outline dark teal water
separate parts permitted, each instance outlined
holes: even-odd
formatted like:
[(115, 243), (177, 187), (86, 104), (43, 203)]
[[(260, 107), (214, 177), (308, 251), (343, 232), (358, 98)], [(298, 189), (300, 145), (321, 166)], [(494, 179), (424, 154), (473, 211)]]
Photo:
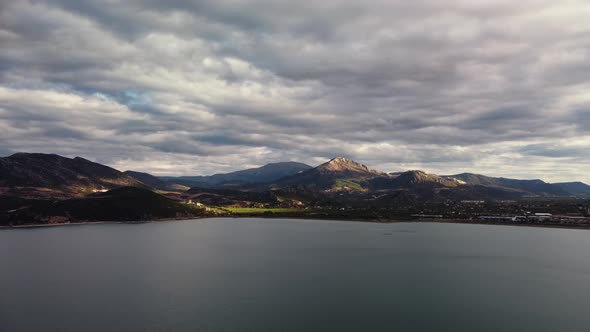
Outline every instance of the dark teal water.
[(496, 226), (422, 223), (381, 224), (346, 222), (256, 219), (211, 219), (134, 225), (111, 224), (0, 231), (0, 331), (486, 331), (590, 331), (590, 231)]

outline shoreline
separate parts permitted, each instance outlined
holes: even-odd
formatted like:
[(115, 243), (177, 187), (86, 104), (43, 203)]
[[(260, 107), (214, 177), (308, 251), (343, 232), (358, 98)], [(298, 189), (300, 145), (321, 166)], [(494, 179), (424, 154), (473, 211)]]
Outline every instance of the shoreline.
[(141, 221), (86, 221), (63, 223), (41, 224), (27, 224), (11, 226), (0, 226), (0, 230), (7, 229), (19, 229), (42, 228), (50, 227), (73, 226), (78, 226), (98, 224), (119, 224), (130, 225), (152, 223), (157, 222), (180, 221), (188, 221), (192, 220), (201, 219), (216, 218), (214, 217), (193, 217), (189, 218), (169, 218), (157, 219)]
[(167, 218), (142, 221), (86, 221), (66, 223), (40, 224), (27, 224), (12, 226), (0, 226), (0, 230), (13, 229), (27, 229), (70, 226), (78, 226), (98, 224), (121, 224), (130, 225), (160, 222), (181, 221), (188, 221), (204, 219), (227, 218), (239, 219), (250, 218), (299, 220), (304, 219), (310, 220), (327, 221), (362, 222), (386, 224), (401, 223), (446, 223), (455, 224), (478, 225), (510, 226), (515, 227), (552, 228), (562, 229), (583, 230), (590, 230), (590, 224), (571, 225), (551, 224), (536, 224), (500, 222), (475, 222), (462, 219), (429, 219), (411, 220), (389, 219), (359, 219), (315, 218), (311, 216), (303, 216), (299, 217), (295, 216), (258, 216), (254, 215), (240, 216), (216, 216), (204, 217), (178, 218)]

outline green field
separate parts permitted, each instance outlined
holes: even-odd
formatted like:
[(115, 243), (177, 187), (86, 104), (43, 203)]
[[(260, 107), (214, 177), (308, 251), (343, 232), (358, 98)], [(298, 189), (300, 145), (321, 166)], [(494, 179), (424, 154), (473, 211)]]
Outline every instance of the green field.
[(307, 210), (298, 208), (253, 208), (231, 207), (225, 207), (224, 209), (231, 213), (240, 214), (252, 214), (275, 213), (301, 213), (308, 212), (311, 210)]
[(333, 189), (337, 189), (345, 187), (348, 187), (354, 189), (354, 190), (363, 191), (364, 189), (361, 184), (357, 183), (358, 179), (337, 179), (333, 187)]

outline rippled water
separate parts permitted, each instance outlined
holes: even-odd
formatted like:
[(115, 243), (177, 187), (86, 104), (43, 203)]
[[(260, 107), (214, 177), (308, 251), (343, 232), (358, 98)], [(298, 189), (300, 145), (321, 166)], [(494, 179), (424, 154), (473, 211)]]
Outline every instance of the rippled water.
[(590, 331), (590, 231), (499, 226), (423, 223), (382, 224), (350, 222), (254, 219), (214, 219), (127, 225), (108, 224), (0, 231), (0, 331), (395, 331)]

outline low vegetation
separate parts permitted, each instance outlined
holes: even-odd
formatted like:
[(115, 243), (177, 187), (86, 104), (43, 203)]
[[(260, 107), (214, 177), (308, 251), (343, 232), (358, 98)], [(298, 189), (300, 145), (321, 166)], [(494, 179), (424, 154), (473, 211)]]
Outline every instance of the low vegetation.
[(27, 199), (3, 198), (0, 203), (3, 208), (0, 212), (0, 225), (9, 226), (32, 224), (42, 224), (102, 221), (126, 221), (130, 222), (163, 219), (188, 218), (205, 216), (213, 213), (204, 208), (193, 205), (182, 204), (146, 189), (130, 187), (122, 187), (107, 192), (93, 194), (86, 197), (61, 200)]
[(359, 183), (359, 179), (336, 179), (334, 185), (333, 184), (333, 189), (346, 189), (348, 188), (353, 190), (362, 191), (366, 189)]
[(282, 213), (303, 213), (308, 210), (297, 208), (254, 208), (246, 207), (248, 208), (240, 207), (227, 207), (222, 209), (226, 211), (235, 214), (254, 214), (275, 213), (279, 214)]

